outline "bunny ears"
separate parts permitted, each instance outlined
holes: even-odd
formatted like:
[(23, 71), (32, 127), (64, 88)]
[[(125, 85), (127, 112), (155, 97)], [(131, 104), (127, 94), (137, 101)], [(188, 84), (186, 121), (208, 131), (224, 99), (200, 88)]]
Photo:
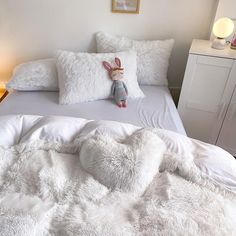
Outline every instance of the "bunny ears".
[[(112, 66), (110, 65), (111, 64), (105, 61), (103, 61), (103, 65), (107, 71), (111, 72), (113, 69), (117, 69), (116, 68), (112, 68)], [(121, 69), (121, 60), (120, 59), (116, 57), (115, 60), (115, 62), (119, 69), (120, 67)]]

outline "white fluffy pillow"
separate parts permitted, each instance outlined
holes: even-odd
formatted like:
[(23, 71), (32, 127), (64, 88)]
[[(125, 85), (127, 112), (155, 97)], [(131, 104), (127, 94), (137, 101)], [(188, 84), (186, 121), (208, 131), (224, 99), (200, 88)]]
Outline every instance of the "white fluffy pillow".
[(100, 32), (96, 34), (97, 48), (97, 52), (101, 53), (116, 52), (127, 50), (131, 49), (137, 52), (137, 74), (139, 83), (145, 85), (168, 85), (167, 74), (169, 64), (169, 60), (172, 50), (174, 43), (173, 39), (166, 40), (144, 41), (137, 41), (129, 39), (122, 37), (113, 36), (105, 33)]
[(143, 193), (154, 177), (159, 171), (159, 167), (166, 149), (164, 142), (154, 133), (148, 130), (143, 129), (134, 133), (125, 140), (119, 142), (108, 136), (99, 134), (87, 139), (82, 145), (80, 153), (80, 162), (84, 169), (94, 176), (99, 182), (112, 189), (119, 189), (126, 192)]
[(16, 67), (14, 71), (12, 79), (7, 85), (7, 89), (12, 89), (24, 91), (58, 91), (58, 82), (56, 66), (55, 61), (54, 59), (46, 59), (44, 60), (39, 60), (21, 64)]
[(116, 56), (121, 59), (122, 67), (124, 67), (124, 81), (128, 88), (130, 98), (135, 98), (144, 97), (143, 93), (140, 89), (137, 80), (136, 71), (137, 67), (136, 60), (136, 53), (131, 51), (126, 52), (114, 53), (97, 54), (83, 53), (78, 53), (63, 51), (58, 51), (57, 56), (57, 64), (60, 90), (59, 99), (60, 104), (71, 104), (102, 99), (106, 99), (110, 97), (111, 93), (111, 89), (113, 81), (109, 77), (108, 73), (101, 62), (106, 61), (113, 63)]

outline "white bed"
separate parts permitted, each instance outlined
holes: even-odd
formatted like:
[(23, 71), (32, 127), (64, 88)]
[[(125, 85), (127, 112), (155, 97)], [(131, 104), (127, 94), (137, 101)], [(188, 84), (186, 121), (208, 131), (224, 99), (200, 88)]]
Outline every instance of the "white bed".
[[(127, 109), (117, 107), (112, 100), (102, 100), (94, 102), (63, 106), (58, 104), (58, 92), (12, 92), (0, 105), (0, 137), (5, 137), (0, 140), (0, 234), (9, 236), (18, 235), (61, 235), (65, 236), (80, 235), (114, 236), (127, 235), (184, 235), (226, 235), (236, 235), (235, 227), (236, 221), (236, 162), (230, 154), (219, 148), (187, 137), (171, 96), (167, 87), (149, 86), (141, 86), (146, 98), (130, 101)], [(151, 127), (146, 129), (141, 127)]]
[[(231, 155), (218, 147), (188, 138), (167, 86), (167, 72), (170, 53), (173, 46), (172, 39), (165, 48), (159, 43), (153, 42), (150, 52), (150, 41), (138, 43), (137, 51), (138, 71), (134, 60), (135, 56), (130, 51), (122, 60), (122, 64), (130, 74), (127, 78), (130, 83), (129, 94), (140, 98), (136, 100), (128, 99), (128, 108), (120, 108), (111, 100), (97, 100), (103, 98), (108, 98), (111, 82), (108, 74), (101, 65), (108, 55), (80, 55), (68, 52), (57, 58), (56, 65), (54, 60), (43, 60), (20, 65), (14, 73), (11, 88), (24, 91), (12, 91), (0, 105), (0, 235), (9, 236), (17, 235), (28, 236), (61, 235), (65, 236), (84, 235), (104, 236), (165, 235), (236, 235), (236, 162)], [(58, 87), (58, 81), (60, 90), (66, 101), (62, 101), (60, 95), (60, 102), (73, 105), (59, 105), (59, 92), (38, 92), (42, 89), (52, 90)], [(142, 92), (139, 88), (137, 78), (141, 84), (154, 84), (159, 86), (141, 86)], [(108, 40), (102, 40), (100, 45), (107, 49)], [(96, 94), (97, 88), (95, 81), (99, 83), (100, 93)], [(104, 78), (107, 78), (107, 90), (104, 85)], [(73, 104), (79, 101), (92, 101), (97, 101)], [(114, 59), (117, 55), (110, 55)], [(77, 93), (84, 85), (82, 91)]]
[[(79, 118), (63, 117), (18, 116), (0, 116), (0, 137), (5, 137), (0, 139), (0, 235), (9, 236), (19, 235), (26, 236), (33, 235), (42, 236), (51, 235), (72, 236), (76, 235), (113, 236), (124, 236), (188, 235), (219, 235), (232, 236), (236, 235), (236, 162), (232, 156), (218, 147), (201, 142), (173, 132), (160, 129), (144, 129), (127, 124), (111, 121), (91, 121)], [(92, 163), (90, 156), (95, 158), (91, 169), (85, 162)]]
[(183, 125), (168, 89), (166, 86), (140, 86), (146, 97), (144, 99), (130, 100), (128, 102), (128, 108), (124, 109), (120, 109), (114, 104), (112, 100), (103, 100), (86, 103), (82, 103), (74, 105), (58, 105), (58, 92), (23, 92), (15, 91), (9, 94), (5, 100), (0, 105), (0, 115), (26, 114), (27, 115), (40, 115), (45, 116), (50, 115), (69, 116), (95, 120), (112, 120), (131, 124), (142, 127), (162, 128), (180, 133), (186, 135)]

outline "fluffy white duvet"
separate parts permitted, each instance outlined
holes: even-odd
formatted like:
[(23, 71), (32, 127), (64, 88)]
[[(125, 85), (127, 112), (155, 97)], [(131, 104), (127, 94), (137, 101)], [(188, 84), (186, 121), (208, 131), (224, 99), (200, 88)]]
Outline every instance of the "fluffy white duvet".
[(155, 129), (149, 130), (136, 127), (131, 125), (108, 121), (89, 121), (83, 119), (64, 117), (12, 116), (0, 117), (0, 234), (5, 236), (14, 235), (26, 236), (31, 235), (84, 235), (88, 236), (137, 235), (236, 235), (236, 162), (231, 155), (219, 148), (169, 131)]

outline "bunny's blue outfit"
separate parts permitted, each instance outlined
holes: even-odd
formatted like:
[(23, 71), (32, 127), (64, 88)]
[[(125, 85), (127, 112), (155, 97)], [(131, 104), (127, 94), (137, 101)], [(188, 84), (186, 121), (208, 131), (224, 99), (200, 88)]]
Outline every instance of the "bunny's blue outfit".
[(112, 89), (111, 92), (113, 97), (114, 95), (114, 98), (117, 104), (118, 104), (123, 101), (127, 101), (128, 91), (127, 87), (124, 82), (119, 80), (114, 80), (116, 81), (113, 81)]

